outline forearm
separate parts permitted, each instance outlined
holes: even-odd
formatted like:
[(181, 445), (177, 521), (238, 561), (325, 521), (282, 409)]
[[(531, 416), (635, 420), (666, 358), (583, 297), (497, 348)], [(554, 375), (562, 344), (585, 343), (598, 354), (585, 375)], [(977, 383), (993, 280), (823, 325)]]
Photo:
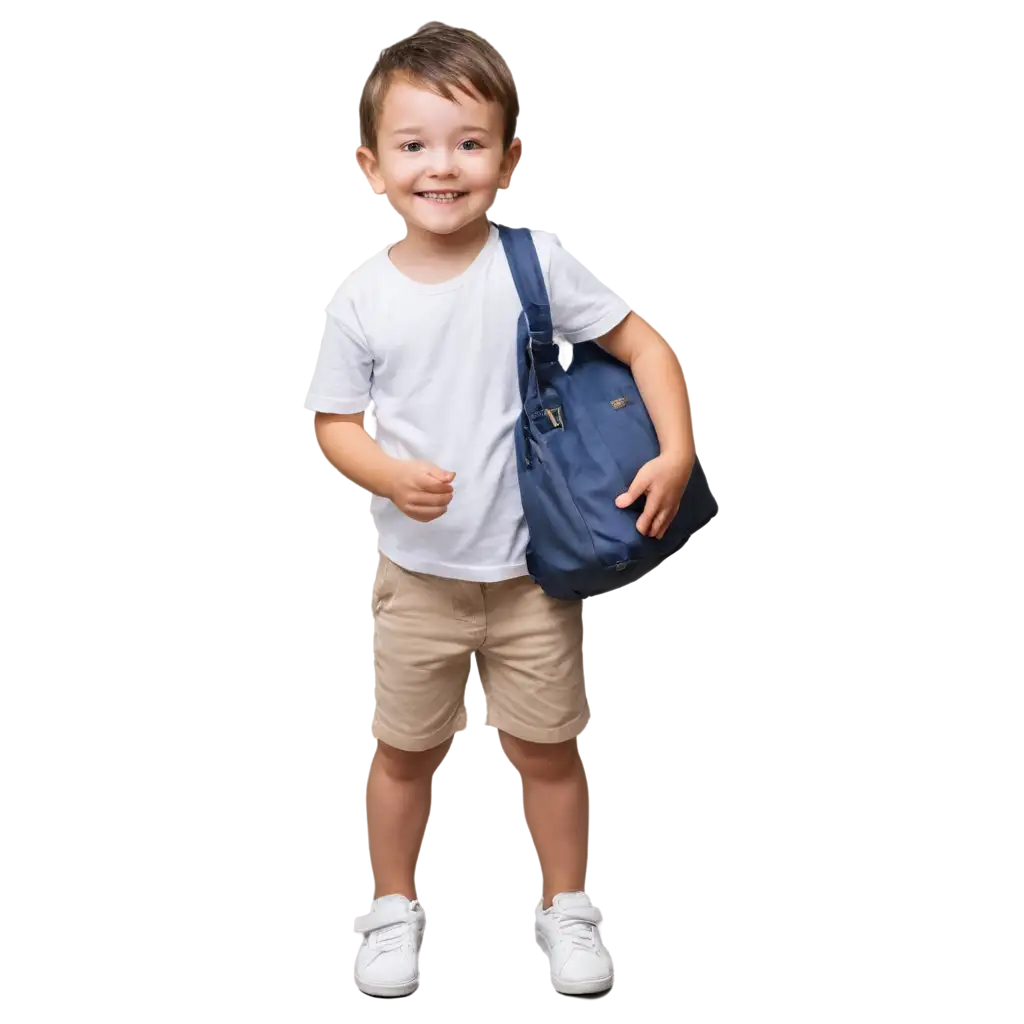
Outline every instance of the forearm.
[(386, 454), (362, 426), (361, 417), (350, 417), (321, 413), (317, 413), (315, 418), (316, 434), (319, 445), (328, 461), (343, 475), (361, 487), (378, 496), (390, 497), (395, 460)]
[(672, 349), (664, 340), (659, 338), (657, 344), (650, 344), (635, 356), (630, 367), (657, 433), (662, 454), (692, 464), (695, 452), (688, 394), (682, 369)]

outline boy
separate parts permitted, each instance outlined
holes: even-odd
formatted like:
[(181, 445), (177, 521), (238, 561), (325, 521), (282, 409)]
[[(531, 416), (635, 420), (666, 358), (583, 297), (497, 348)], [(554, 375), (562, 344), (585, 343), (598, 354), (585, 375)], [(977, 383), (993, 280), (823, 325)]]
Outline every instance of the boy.
[[(614, 968), (598, 931), (599, 913), (585, 893), (589, 790), (575, 740), (589, 719), (582, 662), (582, 602), (552, 600), (528, 575), (525, 559), (527, 535), (518, 486), (513, 431), (521, 412), (516, 365), (516, 329), (521, 307), (495, 225), (485, 216), (499, 188), (508, 188), (522, 149), (514, 131), (519, 108), (513, 79), (500, 55), (477, 34), (433, 22), (381, 53), (361, 95), (358, 161), (376, 195), (384, 195), (406, 222), (407, 237), (381, 251), (350, 274), (327, 306), (327, 322), (305, 407), (315, 411), (316, 437), (326, 457), (345, 476), (371, 492), (380, 555), (373, 591), (376, 708), (371, 731), (378, 742), (367, 784), (368, 833), (375, 889), (371, 912), (355, 922), (363, 936), (354, 975), (360, 990), (378, 996), (406, 995), (418, 987), (418, 953), (426, 919), (415, 889), (414, 870), (429, 813), (432, 775), (466, 721), (463, 695), (474, 652), (487, 700), (487, 724), (497, 727), (502, 747), (522, 776), (525, 815), (541, 864), (544, 891), (535, 911), (536, 938), (550, 959), (551, 983), (562, 993), (592, 993), (611, 988)], [(695, 457), (682, 369), (665, 341), (561, 247), (556, 235), (534, 231), (556, 330), (569, 342), (595, 340), (632, 369), (657, 431), (662, 451), (615, 501), (622, 508), (647, 495), (639, 532), (661, 537), (674, 517)], [(363, 414), (371, 399), (377, 404), (376, 440), (363, 430)]]

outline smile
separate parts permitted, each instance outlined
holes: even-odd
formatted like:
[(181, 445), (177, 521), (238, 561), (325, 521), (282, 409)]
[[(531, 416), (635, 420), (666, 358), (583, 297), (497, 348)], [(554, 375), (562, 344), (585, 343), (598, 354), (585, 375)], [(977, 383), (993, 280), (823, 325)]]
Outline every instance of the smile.
[(416, 193), (420, 198), (428, 200), (432, 203), (453, 203), (457, 200), (462, 199), (467, 193), (452, 193), (447, 193)]

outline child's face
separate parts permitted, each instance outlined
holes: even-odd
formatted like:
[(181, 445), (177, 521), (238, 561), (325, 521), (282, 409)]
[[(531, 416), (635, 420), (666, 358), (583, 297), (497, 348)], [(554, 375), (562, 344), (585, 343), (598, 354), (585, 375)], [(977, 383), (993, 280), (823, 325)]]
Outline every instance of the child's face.
[[(521, 142), (515, 138), (507, 153), (502, 153), (503, 119), (500, 104), (452, 89), (459, 102), (452, 102), (401, 77), (394, 81), (386, 94), (378, 129), (378, 161), (367, 147), (357, 149), (357, 160), (377, 194), (386, 194), (390, 202), (408, 224), (436, 234), (451, 234), (483, 216), (494, 201), (498, 188), (507, 188), (521, 152)], [(460, 192), (465, 194), (455, 200), (441, 201), (420, 197), (420, 192)]]

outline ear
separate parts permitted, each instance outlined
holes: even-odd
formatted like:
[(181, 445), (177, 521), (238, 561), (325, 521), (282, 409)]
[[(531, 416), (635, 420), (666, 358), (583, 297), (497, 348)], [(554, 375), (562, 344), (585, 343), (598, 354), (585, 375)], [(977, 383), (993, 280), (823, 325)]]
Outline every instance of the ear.
[(499, 176), (498, 187), (504, 189), (509, 187), (513, 171), (521, 158), (522, 152), (521, 140), (517, 138), (511, 142), (509, 149), (503, 158)]
[(378, 160), (367, 146), (360, 146), (356, 152), (357, 162), (370, 183), (375, 193), (381, 195), (386, 193), (386, 184), (379, 172)]

